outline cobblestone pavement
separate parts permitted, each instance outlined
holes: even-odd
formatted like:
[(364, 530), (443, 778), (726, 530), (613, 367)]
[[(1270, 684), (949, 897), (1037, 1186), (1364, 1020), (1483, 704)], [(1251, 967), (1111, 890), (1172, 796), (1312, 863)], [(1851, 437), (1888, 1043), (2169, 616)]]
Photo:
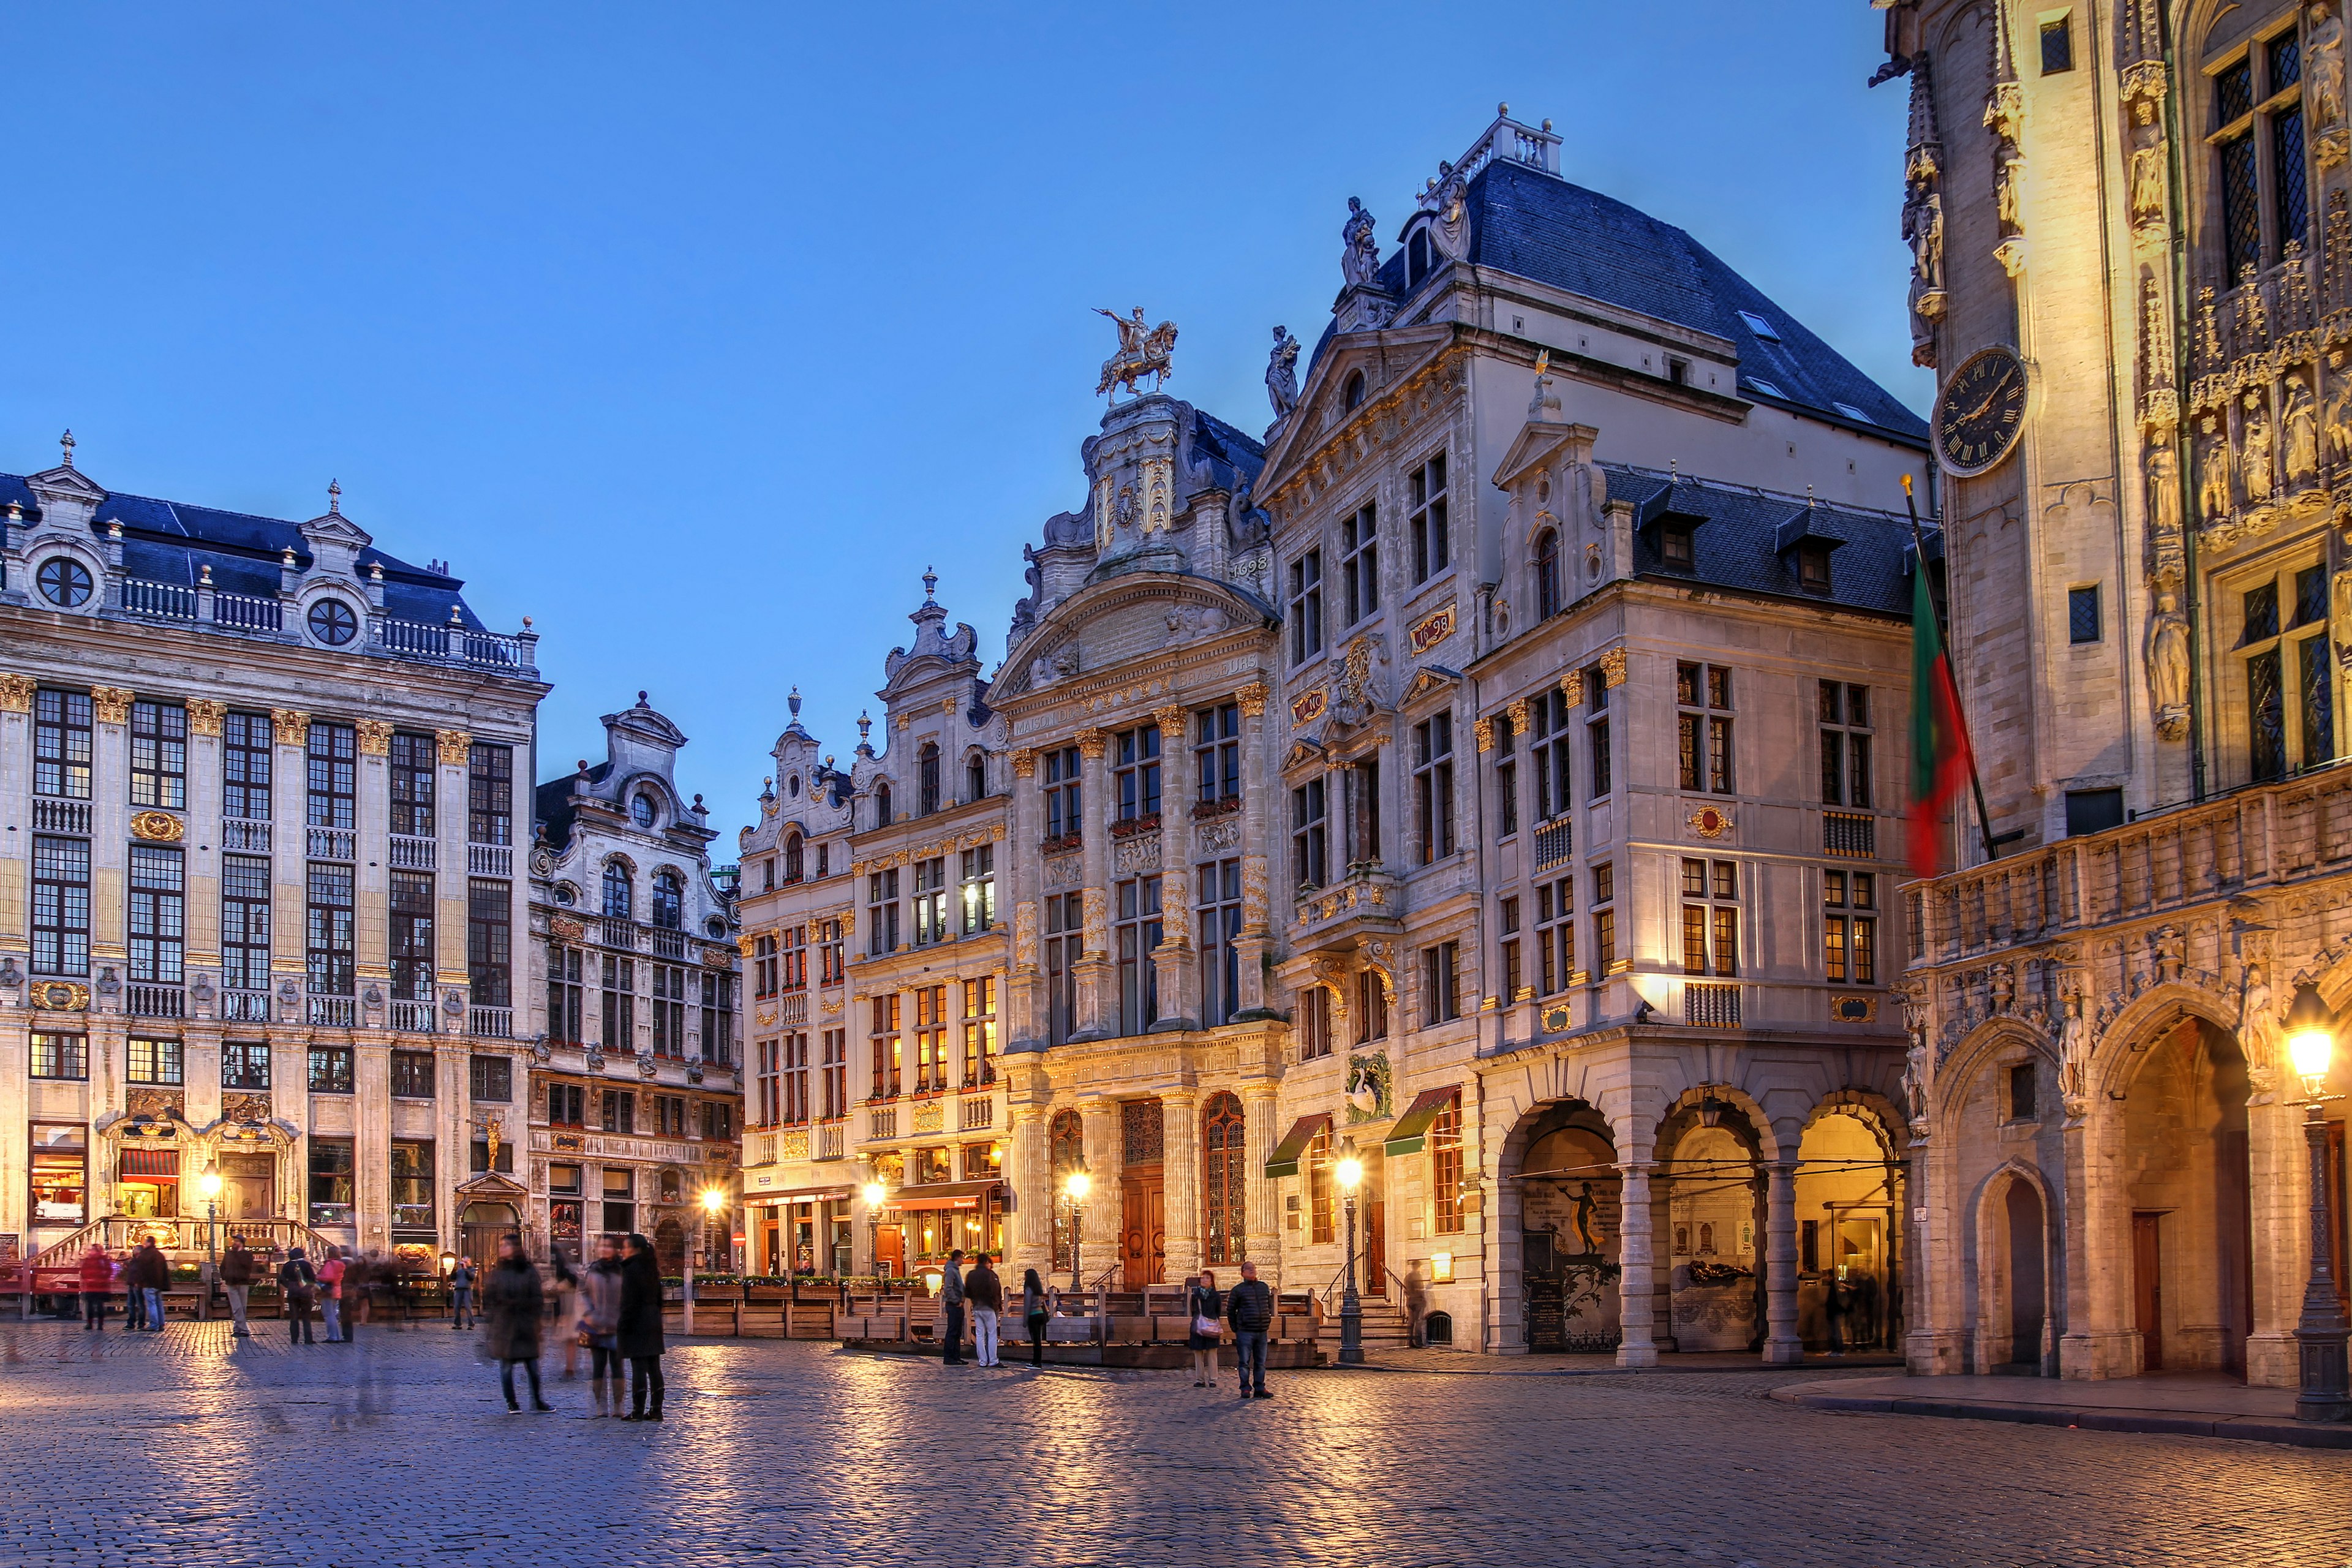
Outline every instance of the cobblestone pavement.
[(154, 1338), (0, 1323), (0, 1564), (487, 1563), (864, 1563), (1398, 1568), (1420, 1564), (1909, 1565), (2140, 1564), (2342, 1568), (2352, 1557), (2352, 1455), (2252, 1444), (1802, 1410), (1767, 1398), (1780, 1373), (1490, 1377), (1325, 1372), (1277, 1375), (1268, 1403), (1193, 1390), (1185, 1373), (944, 1369), (933, 1361), (848, 1354), (812, 1342), (688, 1342), (668, 1355), (669, 1419), (660, 1426), (588, 1420), (585, 1385), (549, 1379), (556, 1415), (509, 1415), (470, 1333), (368, 1330), (357, 1346), (291, 1349), (274, 1322), (235, 1342), (223, 1324), (176, 1323)]

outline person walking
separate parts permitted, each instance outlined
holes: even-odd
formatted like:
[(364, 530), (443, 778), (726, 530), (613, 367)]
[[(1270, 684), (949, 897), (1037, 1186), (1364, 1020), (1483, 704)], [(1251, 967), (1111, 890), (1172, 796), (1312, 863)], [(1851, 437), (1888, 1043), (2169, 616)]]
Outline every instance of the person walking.
[(592, 1390), (597, 1415), (620, 1415), (624, 1366), (617, 1347), (617, 1332), (621, 1306), (622, 1279), (618, 1247), (610, 1236), (599, 1239), (596, 1258), (584, 1272), (581, 1288), (582, 1304), (580, 1336), (587, 1342), (591, 1354)]
[(132, 1252), (131, 1287), (139, 1293), (142, 1304), (142, 1326), (149, 1331), (161, 1333), (164, 1327), (163, 1296), (169, 1280), (169, 1264), (152, 1237)]
[(453, 1330), (461, 1331), (471, 1324), (479, 1324), (479, 1315), (474, 1307), (473, 1295), (476, 1280), (476, 1272), (470, 1259), (461, 1256), (457, 1258), (448, 1276), (452, 1301)]
[(341, 1322), (341, 1289), (347, 1269), (338, 1247), (330, 1243), (324, 1249), (324, 1256), (316, 1268), (321, 1317), (328, 1343), (344, 1342)]
[(1025, 1269), (1023, 1284), (1023, 1309), (1024, 1321), (1031, 1344), (1033, 1366), (1042, 1366), (1046, 1332), (1056, 1304), (1055, 1293), (1043, 1284), (1035, 1268)]
[(990, 1253), (980, 1252), (963, 1288), (971, 1310), (977, 1364), (983, 1368), (999, 1366), (999, 1323), (1003, 1302), (1003, 1283), (992, 1266)]
[(563, 1247), (559, 1243), (551, 1248), (553, 1275), (553, 1335), (563, 1347), (562, 1379), (574, 1378), (580, 1342), (578, 1324), (581, 1292), (579, 1278), (569, 1266)]
[(1242, 1279), (1230, 1292), (1224, 1303), (1225, 1318), (1234, 1330), (1240, 1397), (1270, 1398), (1265, 1381), (1267, 1336), (1273, 1323), (1276, 1304), (1270, 1289), (1258, 1279), (1256, 1264), (1244, 1261), (1241, 1266)]
[(482, 1288), (489, 1353), (499, 1363), (501, 1386), (509, 1413), (520, 1410), (512, 1374), (518, 1363), (527, 1369), (534, 1412), (548, 1413), (553, 1408), (543, 1400), (540, 1378), (541, 1334), (545, 1301), (541, 1278), (523, 1250), (520, 1235), (510, 1233), (499, 1240), (498, 1260), (487, 1276)]
[(965, 1320), (965, 1295), (961, 1268), (964, 1254), (961, 1248), (951, 1250), (942, 1274), (939, 1295), (943, 1304), (942, 1362), (947, 1366), (965, 1364), (961, 1350)]
[(665, 1386), (660, 1361), (664, 1351), (661, 1273), (651, 1243), (640, 1234), (631, 1232), (624, 1240), (616, 1349), (631, 1362), (631, 1413), (624, 1420), (661, 1422)]
[(1189, 1289), (1187, 1311), (1191, 1321), (1188, 1340), (1195, 1374), (1194, 1386), (1214, 1388), (1220, 1331), (1219, 1321), (1224, 1309), (1213, 1271), (1203, 1270)]
[(249, 1290), (255, 1276), (255, 1258), (240, 1237), (233, 1235), (220, 1262), (219, 1278), (230, 1303), (233, 1323), (232, 1337), (249, 1337), (247, 1316)]
[(341, 1251), (340, 1257), (342, 1271), (338, 1289), (339, 1330), (341, 1342), (348, 1344), (356, 1342), (356, 1325), (366, 1319), (368, 1283), (371, 1270), (366, 1256), (355, 1247)]
[(315, 1344), (311, 1328), (311, 1314), (316, 1299), (317, 1277), (303, 1247), (292, 1247), (277, 1275), (289, 1325), (289, 1343)]
[(79, 1278), (86, 1331), (101, 1332), (108, 1306), (108, 1296), (115, 1280), (115, 1266), (101, 1246), (92, 1243), (80, 1260)]

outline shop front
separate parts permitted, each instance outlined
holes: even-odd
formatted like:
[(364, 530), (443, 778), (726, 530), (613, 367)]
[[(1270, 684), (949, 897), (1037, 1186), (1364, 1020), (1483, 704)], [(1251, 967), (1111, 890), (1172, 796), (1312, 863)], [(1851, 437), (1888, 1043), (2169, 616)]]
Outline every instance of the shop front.
[(893, 1194), (883, 1228), (885, 1232), (896, 1227), (901, 1243), (901, 1272), (936, 1275), (952, 1250), (962, 1249), (967, 1255), (984, 1250), (1002, 1257), (1004, 1242), (1004, 1203), (1003, 1184), (993, 1181), (949, 1183), (905, 1188)]
[(753, 1263), (757, 1272), (772, 1277), (845, 1276), (852, 1270), (849, 1187), (827, 1186), (748, 1196), (744, 1201), (751, 1215), (751, 1228), (758, 1242)]

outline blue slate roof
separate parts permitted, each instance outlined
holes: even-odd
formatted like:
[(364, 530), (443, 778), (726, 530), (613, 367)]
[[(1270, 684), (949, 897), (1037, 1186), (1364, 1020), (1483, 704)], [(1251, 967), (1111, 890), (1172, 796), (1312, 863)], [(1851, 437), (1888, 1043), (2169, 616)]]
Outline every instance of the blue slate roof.
[[(1873, 426), (1908, 439), (1925, 441), (1927, 423), (1685, 231), (1601, 194), (1503, 158), (1484, 168), (1467, 185), (1468, 261), (1728, 340), (1737, 347), (1740, 395), (1751, 400), (1790, 405), (1848, 425)], [(1381, 268), (1379, 283), (1403, 302), (1431, 286), (1442, 266), (1408, 286), (1406, 255), (1401, 247)]]
[[(197, 586), (205, 566), (211, 566), (213, 586), (232, 593), (273, 598), (279, 591), (281, 552), (290, 545), (301, 568), (308, 570), (312, 560), (297, 522), (109, 491), (93, 514), (92, 536), (102, 540), (113, 521), (123, 525), (123, 569), (129, 576), (178, 585)], [(461, 597), (462, 580), (410, 564), (371, 546), (358, 554), (362, 576), (374, 564), (383, 565), (385, 612), (394, 618), (439, 626), (449, 624), (452, 605), (457, 608), (460, 625), (474, 630), (486, 629)], [(0, 473), (0, 509), (14, 500), (28, 519), (37, 518), (39, 510), (24, 477)], [(0, 531), (7, 526), (0, 512)]]
[[(1913, 539), (1907, 516), (1809, 501), (1798, 497), (1603, 462), (1609, 497), (1635, 506), (1635, 570), (1643, 576), (1700, 583), (1731, 590), (1783, 595), (1907, 617), (1912, 608), (1907, 559)], [(1794, 542), (1801, 538), (1831, 542), (1832, 593), (1807, 594), (1798, 582)], [(1694, 571), (1668, 570), (1660, 552), (1662, 526), (1669, 517), (1692, 524)], [(1937, 553), (1938, 536), (1931, 530), (1926, 535), (1931, 559)]]

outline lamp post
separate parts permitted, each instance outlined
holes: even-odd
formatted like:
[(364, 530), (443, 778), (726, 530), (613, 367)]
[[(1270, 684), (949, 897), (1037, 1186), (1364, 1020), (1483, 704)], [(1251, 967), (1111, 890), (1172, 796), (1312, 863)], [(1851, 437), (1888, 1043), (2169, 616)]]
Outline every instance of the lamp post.
[(209, 1310), (217, 1274), (216, 1232), (217, 1212), (217, 1198), (223, 1184), (215, 1165), (206, 1169), (198, 1179), (198, 1188), (206, 1204), (207, 1231), (207, 1254), (204, 1296), (205, 1312)]
[(1082, 1161), (1066, 1174), (1063, 1191), (1070, 1205), (1071, 1277), (1071, 1292), (1075, 1296), (1082, 1290), (1080, 1258), (1082, 1205), (1091, 1189), (1091, 1177)]
[(2324, 1103), (2337, 1097), (2324, 1093), (2332, 1057), (2334, 1016), (2314, 985), (2300, 985), (2285, 1021), (2291, 1063), (2305, 1085), (2305, 1131), (2310, 1152), (2312, 1263), (2296, 1335), (2299, 1344), (2299, 1385), (2295, 1411), (2297, 1420), (2337, 1423), (2352, 1417), (2352, 1377), (2347, 1376), (2347, 1323), (2337, 1297), (2331, 1258), (2332, 1238), (2327, 1186), (2328, 1165)]
[(1351, 1139), (1343, 1148), (1343, 1156), (1337, 1165), (1337, 1175), (1344, 1194), (1346, 1234), (1346, 1264), (1340, 1310), (1340, 1348), (1338, 1360), (1341, 1365), (1362, 1365), (1365, 1360), (1361, 1342), (1361, 1308), (1356, 1279), (1356, 1196), (1362, 1174), (1361, 1163), (1355, 1154)]
[(878, 1247), (879, 1216), (887, 1196), (887, 1189), (878, 1179), (866, 1183), (862, 1191), (869, 1223), (869, 1252), (877, 1280), (883, 1277)]

